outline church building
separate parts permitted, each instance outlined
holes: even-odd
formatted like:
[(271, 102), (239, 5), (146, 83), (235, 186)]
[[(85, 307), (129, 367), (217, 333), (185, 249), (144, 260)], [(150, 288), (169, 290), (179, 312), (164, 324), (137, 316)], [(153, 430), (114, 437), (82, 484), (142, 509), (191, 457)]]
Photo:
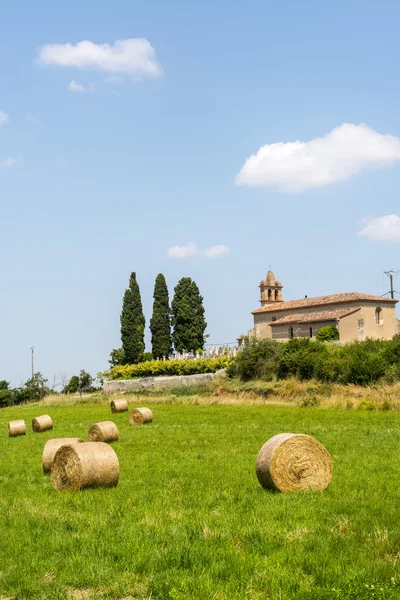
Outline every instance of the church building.
[[(340, 341), (345, 342), (369, 338), (390, 339), (399, 332), (398, 321), (396, 317), (396, 306), (397, 300), (355, 292), (285, 301), (282, 296), (283, 285), (276, 280), (273, 272), (269, 269), (266, 280), (260, 282), (260, 299), (261, 307), (253, 311), (254, 321), (254, 327), (249, 332), (249, 337), (264, 338), (271, 338), (280, 341), (286, 341), (292, 338), (303, 337), (315, 338), (319, 329), (327, 325), (332, 325), (338, 328)], [(238, 340), (240, 345), (243, 341), (243, 337)]]

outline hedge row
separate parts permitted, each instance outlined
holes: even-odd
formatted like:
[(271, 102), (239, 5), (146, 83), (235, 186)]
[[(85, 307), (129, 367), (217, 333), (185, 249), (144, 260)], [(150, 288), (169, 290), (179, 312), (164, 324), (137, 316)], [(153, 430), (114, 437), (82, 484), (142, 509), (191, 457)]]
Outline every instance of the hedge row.
[(303, 380), (316, 379), (323, 382), (363, 385), (368, 385), (381, 381), (392, 383), (400, 381), (400, 335), (396, 335), (392, 340), (380, 340), (368, 339), (362, 342), (357, 341), (342, 345), (313, 341), (308, 338), (301, 338), (293, 339), (286, 343), (278, 343), (273, 340), (254, 340), (248, 343), (231, 364), (228, 370), (229, 376), (238, 376), (244, 381), (257, 378), (266, 380), (281, 379), (293, 377)]
[(167, 361), (158, 360), (148, 361), (136, 364), (124, 365), (118, 365), (114, 367), (109, 371), (107, 376), (111, 379), (130, 379), (153, 376), (157, 376), (188, 375), (204, 373), (213, 373), (221, 369), (228, 367), (232, 359), (224, 356), (219, 358), (205, 358), (194, 360), (165, 360)]

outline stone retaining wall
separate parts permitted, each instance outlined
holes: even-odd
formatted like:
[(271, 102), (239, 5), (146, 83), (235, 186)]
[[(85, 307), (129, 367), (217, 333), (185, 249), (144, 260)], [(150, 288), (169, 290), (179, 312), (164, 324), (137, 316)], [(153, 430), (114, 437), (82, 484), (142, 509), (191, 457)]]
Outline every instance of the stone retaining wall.
[(184, 376), (167, 376), (149, 377), (137, 379), (123, 380), (114, 380), (104, 381), (102, 392), (105, 395), (116, 393), (132, 392), (140, 390), (158, 390), (175, 388), (180, 387), (189, 387), (198, 386), (211, 381), (217, 376), (222, 374), (226, 371), (224, 369), (213, 373), (207, 373)]

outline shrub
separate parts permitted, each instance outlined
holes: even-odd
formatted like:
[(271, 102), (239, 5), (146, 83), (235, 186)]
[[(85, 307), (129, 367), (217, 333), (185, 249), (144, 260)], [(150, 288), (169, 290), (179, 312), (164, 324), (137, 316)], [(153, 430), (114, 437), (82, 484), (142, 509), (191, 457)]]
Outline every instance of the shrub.
[(237, 376), (243, 381), (247, 381), (254, 378), (268, 380), (272, 380), (275, 374), (275, 358), (278, 351), (279, 345), (276, 341), (269, 339), (260, 340), (252, 339), (246, 343), (235, 359), (228, 368), (228, 375), (232, 377)]
[(332, 325), (327, 325), (320, 328), (317, 333), (316, 338), (319, 341), (332, 341), (339, 340), (339, 333), (338, 328)]
[(385, 383), (391, 385), (392, 385), (400, 381), (400, 363), (396, 364), (392, 364), (388, 366), (385, 372), (384, 378), (383, 378)]
[(188, 375), (204, 373), (213, 373), (221, 369), (228, 367), (232, 359), (225, 357), (215, 358), (204, 358), (196, 360), (167, 360), (169, 361), (156, 360), (127, 365), (113, 367), (108, 373), (109, 379), (130, 379), (143, 377), (156, 376)]
[(296, 377), (301, 380), (307, 380), (315, 377), (316, 366), (319, 361), (323, 360), (327, 353), (326, 347), (320, 342), (311, 341), (310, 338), (295, 338), (284, 344), (281, 344), (276, 359), (276, 372), (278, 379), (283, 379), (289, 377)]
[(14, 390), (5, 389), (0, 388), (0, 408), (10, 406), (14, 405), (15, 395), (13, 391)]
[(151, 361), (153, 360), (153, 356), (152, 352), (146, 352), (143, 354), (143, 358), (142, 362), (146, 362)]

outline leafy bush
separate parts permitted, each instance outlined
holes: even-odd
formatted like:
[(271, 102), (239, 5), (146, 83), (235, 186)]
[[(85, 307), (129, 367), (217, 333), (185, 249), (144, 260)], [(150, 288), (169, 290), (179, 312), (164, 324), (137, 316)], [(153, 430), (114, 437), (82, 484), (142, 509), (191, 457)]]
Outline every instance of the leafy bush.
[(327, 325), (322, 327), (317, 331), (316, 338), (319, 341), (334, 341), (339, 340), (339, 333), (338, 328), (332, 325)]
[(279, 346), (278, 342), (270, 339), (259, 340), (254, 339), (247, 342), (234, 361), (233, 360), (228, 369), (228, 375), (232, 377), (237, 375), (241, 380), (246, 381), (254, 378), (268, 380), (272, 380), (275, 374), (275, 359)]
[(146, 362), (151, 361), (153, 360), (153, 356), (152, 352), (146, 352), (143, 354), (143, 358), (142, 362)]
[(321, 356), (326, 356), (327, 351), (325, 345), (319, 342), (313, 341), (308, 338), (295, 338), (284, 344), (280, 344), (279, 351), (276, 358), (276, 374), (279, 380), (289, 377), (296, 377), (301, 380), (307, 380), (313, 378), (315, 374), (316, 363), (321, 360)]
[(368, 339), (362, 342), (356, 341), (344, 345), (328, 344), (308, 338), (296, 338), (284, 343), (278, 343), (272, 340), (253, 340), (245, 345), (243, 349), (233, 361), (227, 371), (230, 376), (237, 376), (244, 381), (251, 379), (259, 379), (270, 380), (274, 378), (283, 379), (293, 377), (303, 381), (314, 378), (327, 384), (334, 383), (362, 385), (369, 385), (382, 381), (393, 383), (400, 381), (400, 335), (396, 335), (392, 340)]
[(44, 378), (40, 372), (36, 372), (21, 388), (10, 388), (8, 382), (4, 380), (0, 381), (0, 408), (8, 406), (18, 405), (24, 403), (38, 401), (51, 392), (47, 385), (47, 379)]
[(219, 358), (208, 358), (193, 360), (170, 360), (166, 361), (158, 360), (143, 362), (136, 364), (116, 366), (111, 369), (108, 373), (109, 378), (114, 379), (129, 379), (153, 376), (189, 375), (203, 373), (213, 373), (221, 369), (228, 367), (232, 359), (224, 356)]

